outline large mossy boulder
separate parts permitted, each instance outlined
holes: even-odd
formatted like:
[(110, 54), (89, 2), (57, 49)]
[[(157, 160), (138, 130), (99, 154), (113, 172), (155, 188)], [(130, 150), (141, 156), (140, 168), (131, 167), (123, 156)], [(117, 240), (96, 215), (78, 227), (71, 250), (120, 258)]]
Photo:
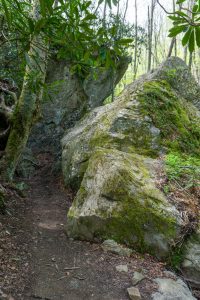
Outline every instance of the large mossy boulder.
[(178, 66), (181, 60), (175, 58), (171, 58), (155, 72), (143, 77), (127, 87), (113, 103), (95, 109), (90, 113), (65, 135), (62, 141), (63, 150), (62, 155), (62, 165), (65, 184), (72, 187), (77, 193), (67, 218), (67, 233), (71, 237), (89, 240), (110, 238), (133, 247), (143, 252), (147, 251), (161, 258), (168, 256), (173, 246), (184, 234), (185, 219), (176, 207), (158, 187), (158, 173), (162, 168), (160, 157), (171, 151), (189, 153), (198, 156), (200, 148), (200, 125), (199, 112), (192, 99), (187, 99), (172, 86), (170, 77), (160, 78), (160, 72), (165, 70), (166, 65), (172, 64), (174, 74), (174, 63)]
[(91, 157), (81, 185), (68, 215), (67, 228), (68, 235), (72, 237), (88, 240), (93, 240), (100, 237), (104, 239), (110, 238), (138, 249), (142, 252), (147, 251), (160, 257), (164, 256), (168, 253), (170, 244), (180, 233), (182, 222), (177, 210), (171, 205), (167, 201), (163, 194), (156, 188), (153, 175), (155, 172), (155, 161), (141, 155), (125, 153), (115, 149), (98, 148), (93, 153)]

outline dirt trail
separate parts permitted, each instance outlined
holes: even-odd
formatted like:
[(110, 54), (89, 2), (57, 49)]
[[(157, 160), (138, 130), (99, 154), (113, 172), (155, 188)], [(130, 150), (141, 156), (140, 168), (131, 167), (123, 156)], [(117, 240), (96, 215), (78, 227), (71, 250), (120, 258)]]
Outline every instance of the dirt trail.
[[(67, 211), (71, 204), (72, 198), (72, 194), (64, 189), (59, 179), (54, 177), (51, 173), (51, 158), (43, 156), (41, 160), (41, 167), (35, 176), (27, 182), (29, 189), (25, 201), (21, 203), (17, 201), (17, 208), (10, 208), (11, 216), (6, 216), (0, 221), (3, 221), (4, 234), (2, 236), (3, 253), (4, 259), (0, 262), (3, 271), (0, 270), (0, 289), (9, 296), (2, 299), (0, 294), (0, 299), (19, 300), (93, 300), (128, 300), (127, 288), (131, 286), (131, 278), (134, 271), (145, 272), (147, 279), (143, 280), (138, 286), (140, 290), (143, 300), (151, 299), (152, 292), (155, 291), (155, 285), (152, 281), (153, 278), (162, 276), (164, 268), (163, 264), (158, 262), (148, 255), (141, 255), (136, 253), (129, 258), (125, 258), (112, 254), (104, 253), (99, 245), (68, 239), (64, 231), (64, 224), (66, 223)], [(120, 273), (116, 271), (116, 266), (122, 264), (127, 264), (129, 273)], [(0, 249), (1, 247), (1, 235), (0, 237)], [(3, 279), (1, 285), (1, 274)]]
[(27, 211), (25, 219), (29, 220), (27, 225), (32, 241), (29, 247), (32, 255), (29, 282), (22, 297), (26, 300), (31, 299), (70, 300), (94, 299), (119, 300), (128, 299), (126, 293), (126, 288), (130, 285), (129, 274), (116, 274), (115, 265), (122, 263), (122, 259), (116, 256), (104, 254), (98, 245), (84, 242), (74, 241), (67, 238), (64, 232), (64, 225), (66, 221), (66, 217), (67, 209), (70, 205), (71, 195), (65, 191), (56, 179), (50, 173), (50, 168), (47, 167), (42, 169), (35, 178), (30, 181), (30, 189), (28, 193), (28, 200), (30, 207)]

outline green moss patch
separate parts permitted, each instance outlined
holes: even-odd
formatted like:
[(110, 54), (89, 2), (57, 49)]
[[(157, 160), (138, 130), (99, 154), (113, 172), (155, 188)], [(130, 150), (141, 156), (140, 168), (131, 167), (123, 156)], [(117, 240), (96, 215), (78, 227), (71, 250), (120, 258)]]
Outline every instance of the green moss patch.
[(175, 180), (179, 182), (180, 186), (184, 189), (196, 188), (200, 188), (200, 158), (183, 154), (181, 154), (178, 152), (170, 152), (165, 158), (165, 168), (168, 179), (173, 182)]
[(175, 240), (180, 226), (176, 218), (176, 212), (166, 199), (161, 191), (157, 189), (150, 174), (155, 162), (148, 160), (147, 162), (145, 157), (138, 155), (124, 153), (118, 150), (99, 148), (90, 159), (87, 170), (78, 193), (68, 214), (68, 231), (71, 235), (84, 239), (92, 239), (96, 237), (105, 239), (109, 238), (132, 247), (142, 252), (148, 252), (163, 258), (168, 254), (171, 242)]
[(169, 149), (171, 149), (188, 153), (193, 153), (199, 154), (200, 148), (200, 119), (196, 116), (191, 104), (187, 103), (184, 99), (180, 99), (166, 81), (152, 81), (144, 83), (142, 91), (138, 92), (138, 98), (141, 104), (141, 108), (144, 114), (149, 116), (152, 120), (155, 126), (161, 130), (161, 144)]

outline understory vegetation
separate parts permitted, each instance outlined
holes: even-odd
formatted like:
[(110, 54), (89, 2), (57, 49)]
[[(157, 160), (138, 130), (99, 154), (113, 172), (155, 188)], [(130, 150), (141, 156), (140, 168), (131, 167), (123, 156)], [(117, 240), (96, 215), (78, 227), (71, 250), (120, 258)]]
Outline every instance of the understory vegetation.
[(167, 155), (165, 159), (167, 177), (168, 177), (169, 181), (176, 183), (183, 190), (187, 191), (187, 190), (197, 194), (197, 196), (199, 195), (200, 183), (199, 178), (200, 180), (200, 159), (194, 156), (189, 156), (175, 152)]

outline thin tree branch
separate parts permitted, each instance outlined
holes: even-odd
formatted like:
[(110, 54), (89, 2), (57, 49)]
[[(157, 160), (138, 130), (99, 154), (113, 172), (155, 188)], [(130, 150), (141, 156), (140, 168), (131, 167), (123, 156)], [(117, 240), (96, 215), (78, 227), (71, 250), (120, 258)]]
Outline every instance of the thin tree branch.
[(166, 14), (170, 15), (174, 15), (176, 14), (186, 21), (188, 24), (194, 27), (196, 27), (200, 26), (200, 23), (196, 23), (194, 22), (190, 19), (188, 19), (177, 11), (174, 13), (175, 12), (171, 12), (167, 11), (165, 7), (161, 4), (159, 0), (156, 0), (159, 6), (163, 9)]

